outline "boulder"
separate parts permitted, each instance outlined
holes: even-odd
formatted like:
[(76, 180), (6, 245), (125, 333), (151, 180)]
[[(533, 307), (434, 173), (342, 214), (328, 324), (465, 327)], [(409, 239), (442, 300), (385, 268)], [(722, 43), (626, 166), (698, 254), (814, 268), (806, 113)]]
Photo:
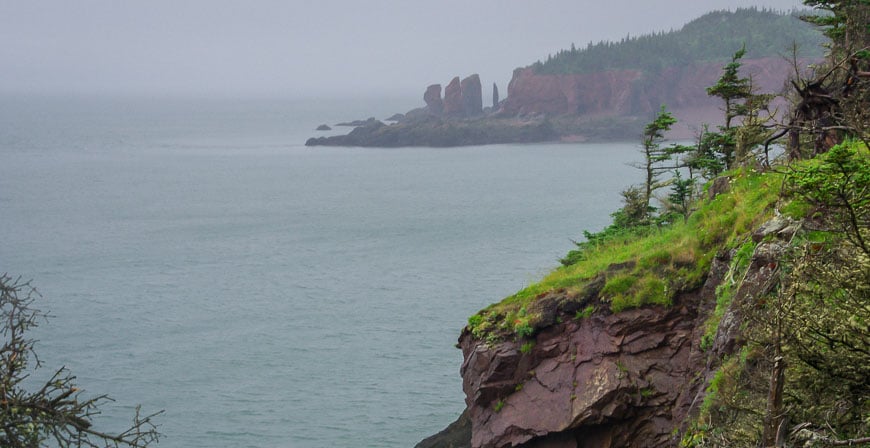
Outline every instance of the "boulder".
[(440, 84), (435, 84), (428, 86), (424, 94), (423, 98), (426, 104), (427, 111), (432, 115), (441, 116), (444, 108), (444, 104), (441, 98), (441, 90), (442, 88)]
[(458, 419), (444, 430), (437, 434), (425, 439), (416, 445), (415, 448), (470, 448), (471, 434), (471, 423), (469, 418), (467, 412), (463, 412)]
[(463, 117), (465, 110), (461, 90), (460, 79), (458, 76), (453, 78), (449, 84), (445, 88), (443, 102), (443, 115), (450, 117)]
[(730, 190), (731, 179), (726, 176), (722, 176), (713, 180), (710, 187), (708, 191), (708, 196), (710, 200), (721, 194), (726, 193)]
[(464, 117), (470, 117), (481, 115), (483, 110), (482, 103), (482, 88), (479, 75), (473, 74), (462, 80), (460, 84), (460, 89), (463, 105)]
[(325, 124), (321, 124), (315, 129), (318, 131), (328, 131), (332, 129), (331, 127)]

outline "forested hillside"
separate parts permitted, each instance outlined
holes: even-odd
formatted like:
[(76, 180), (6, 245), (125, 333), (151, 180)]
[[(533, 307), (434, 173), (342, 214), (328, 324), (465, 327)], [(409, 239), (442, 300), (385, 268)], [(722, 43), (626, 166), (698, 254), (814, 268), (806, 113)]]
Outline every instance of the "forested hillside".
[(677, 67), (696, 62), (725, 61), (738, 49), (745, 45), (748, 59), (782, 55), (796, 43), (802, 57), (821, 57), (823, 37), (820, 31), (799, 18), (799, 13), (782, 13), (765, 9), (750, 8), (733, 11), (717, 11), (709, 13), (687, 24), (682, 29), (637, 36), (628, 36), (617, 42), (589, 42), (585, 48), (572, 47), (549, 56), (545, 62), (537, 62), (533, 66), (538, 74), (564, 74), (596, 72), (609, 70), (636, 69), (654, 71), (669, 67)]

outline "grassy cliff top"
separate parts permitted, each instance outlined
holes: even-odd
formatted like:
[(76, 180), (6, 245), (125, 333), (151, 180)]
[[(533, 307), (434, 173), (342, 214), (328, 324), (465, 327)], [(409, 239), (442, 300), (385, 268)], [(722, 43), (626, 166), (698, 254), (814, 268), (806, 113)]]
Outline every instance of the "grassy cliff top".
[[(536, 302), (552, 293), (557, 293), (580, 302), (576, 318), (580, 318), (606, 307), (612, 312), (648, 305), (669, 306), (677, 293), (695, 289), (701, 286), (716, 254), (726, 248), (737, 248), (749, 240), (750, 231), (772, 217), (774, 206), (779, 198), (784, 175), (771, 172), (761, 173), (746, 169), (730, 172), (728, 191), (698, 202), (696, 209), (687, 220), (679, 220), (667, 226), (643, 228), (617, 235), (569, 255), (570, 264), (556, 269), (537, 282), (470, 317), (468, 329), (477, 338), (492, 340), (513, 336), (527, 337), (546, 324), (535, 306)], [(597, 300), (588, 301), (590, 296), (597, 296)]]
[(801, 57), (817, 58), (822, 56), (823, 35), (817, 28), (801, 20), (798, 14), (787, 14), (765, 9), (749, 8), (732, 11), (714, 11), (691, 21), (680, 29), (624, 38), (618, 42), (589, 42), (585, 48), (572, 47), (549, 56), (545, 62), (539, 61), (533, 65), (537, 72), (545, 74), (565, 74), (627, 69), (652, 71), (706, 61), (726, 61), (745, 44), (748, 58), (774, 57), (791, 54), (792, 44), (797, 44)]

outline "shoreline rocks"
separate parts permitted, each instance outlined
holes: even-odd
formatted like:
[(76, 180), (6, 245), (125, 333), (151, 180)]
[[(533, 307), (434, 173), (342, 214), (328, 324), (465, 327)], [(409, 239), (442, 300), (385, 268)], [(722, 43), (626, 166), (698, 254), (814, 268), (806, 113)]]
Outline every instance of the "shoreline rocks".
[(346, 135), (311, 138), (306, 141), (305, 146), (399, 147), (422, 146), (439, 147), (467, 146), (506, 143), (530, 143), (558, 141), (559, 135), (547, 120), (490, 119), (470, 120), (454, 120), (431, 118), (426, 120), (404, 121), (389, 125), (376, 120), (356, 128)]
[[(623, 70), (557, 75), (537, 73), (532, 66), (516, 69), (507, 89), (507, 98), (501, 99), (497, 84), (493, 84), (492, 107), (483, 108), (480, 75), (473, 74), (462, 79), (457, 75), (442, 90), (442, 84), (431, 84), (424, 90), (422, 107), (391, 117), (388, 129), (381, 129), (382, 123), (374, 118), (341, 123), (336, 126), (366, 127), (354, 135), (309, 139), (307, 146), (453, 146), (551, 141), (619, 141), (636, 139), (643, 125), (665, 103), (679, 121), (668, 137), (674, 139), (692, 139), (702, 124), (719, 125), (723, 117), (717, 100), (706, 95), (705, 87), (713, 84), (721, 73), (722, 63), (711, 62), (644, 72), (637, 70)], [(743, 61), (745, 71), (753, 74), (753, 81), (764, 91), (775, 91), (791, 67), (786, 61), (775, 58), (760, 58)], [(530, 136), (517, 133), (517, 123), (529, 123), (549, 120), (551, 131), (546, 132), (541, 126), (527, 126)], [(454, 135), (434, 135), (443, 132)]]

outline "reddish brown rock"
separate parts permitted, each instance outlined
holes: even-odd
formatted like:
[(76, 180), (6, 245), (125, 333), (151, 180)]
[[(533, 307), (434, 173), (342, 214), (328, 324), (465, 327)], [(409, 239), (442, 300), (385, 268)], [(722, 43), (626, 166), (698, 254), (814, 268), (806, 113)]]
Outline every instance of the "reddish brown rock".
[(426, 104), (426, 108), (429, 113), (433, 115), (440, 116), (443, 112), (443, 102), (441, 98), (441, 92), (442, 88), (440, 84), (435, 84), (428, 86), (423, 97)]
[(762, 242), (756, 247), (747, 270), (735, 292), (734, 301), (720, 321), (712, 344), (705, 353), (700, 348), (707, 321), (716, 305), (716, 288), (725, 279), (736, 250), (719, 253), (714, 259), (704, 285), (697, 290), (678, 294), (671, 307), (652, 306), (613, 314), (606, 309), (581, 320), (574, 319), (568, 305), (598, 299), (559, 291), (546, 294), (530, 305), (536, 314), (555, 316), (536, 333), (534, 347), (525, 354), (519, 349), (524, 341), (508, 341), (494, 344), (475, 339), (467, 330), (461, 335), (459, 344), (464, 356), (461, 373), (471, 427), (470, 446), (474, 448), (498, 448), (507, 447), (594, 448), (679, 446), (680, 433), (697, 413), (706, 389), (723, 359), (734, 355), (741, 344), (742, 309), (764, 294), (775, 280), (778, 261), (782, 257), (794, 223), (782, 218), (775, 218), (754, 231)]
[[(697, 128), (700, 123), (719, 123), (722, 119), (719, 100), (708, 96), (705, 89), (721, 77), (722, 63), (707, 63), (665, 69), (656, 74), (646, 74), (638, 70), (626, 70), (563, 75), (537, 74), (532, 66), (516, 69), (508, 86), (508, 95), (502, 106), (504, 112), (511, 115), (545, 114), (552, 115), (577, 115), (589, 117), (620, 116), (649, 116), (665, 104), (680, 121), (679, 126)], [(787, 78), (794, 68), (785, 60), (778, 57), (743, 60), (742, 75), (752, 75), (753, 83), (760, 92), (779, 92), (782, 87), (782, 80)]]
[(460, 78), (457, 76), (446, 86), (444, 91), (443, 108), (444, 115), (451, 117), (460, 117), (464, 116), (464, 105), (461, 91)]
[(471, 117), (479, 115), (483, 113), (482, 100), (482, 87), (479, 75), (477, 74), (473, 74), (462, 80), (460, 84), (460, 89), (463, 105), (464, 116)]
[[(518, 344), (506, 343), (492, 349), (463, 337), (461, 343), (466, 359), (462, 372), (472, 426), (472, 448), (490, 448), (512, 446), (535, 446), (546, 441), (547, 446), (587, 446), (590, 438), (596, 440), (595, 447), (626, 446), (664, 446), (669, 444), (671, 431), (687, 413), (686, 405), (698, 390), (692, 375), (703, 367), (698, 356), (693, 356), (694, 315), (676, 310), (642, 309), (558, 325), (538, 336), (536, 348), (530, 353), (521, 355)], [(693, 357), (699, 365), (691, 366)]]
[(504, 108), (507, 113), (522, 115), (542, 113), (554, 115), (575, 114), (597, 114), (630, 115), (631, 109), (630, 95), (632, 83), (641, 77), (641, 71), (624, 71), (602, 72), (577, 75), (545, 75), (535, 73), (534, 68), (521, 68), (515, 70), (508, 87), (508, 97), (504, 103)]
[[(468, 413), (472, 427), (471, 447), (478, 448), (526, 447), (580, 448), (674, 446), (674, 428), (680, 428), (692, 411), (695, 400), (704, 385), (705, 358), (699, 348), (705, 320), (715, 305), (715, 287), (727, 271), (727, 264), (717, 263), (701, 290), (679, 295), (671, 308), (650, 307), (613, 314), (606, 311), (578, 321), (566, 315), (536, 335), (535, 347), (526, 354), (519, 350), (521, 343), (512, 341), (489, 345), (464, 332), (459, 342), (465, 359), (461, 369)], [(554, 297), (548, 302), (562, 310), (571, 297)]]

